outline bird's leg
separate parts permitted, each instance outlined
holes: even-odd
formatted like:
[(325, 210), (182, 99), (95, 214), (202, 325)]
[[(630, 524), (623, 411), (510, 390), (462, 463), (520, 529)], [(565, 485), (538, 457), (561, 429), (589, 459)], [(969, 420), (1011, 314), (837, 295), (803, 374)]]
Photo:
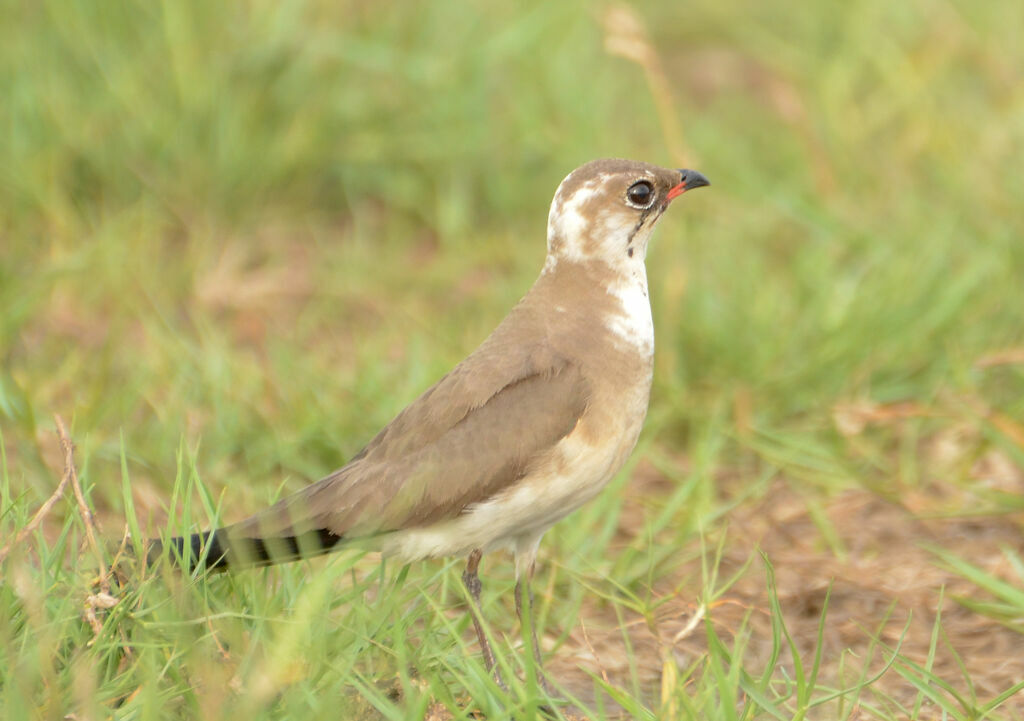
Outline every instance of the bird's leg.
[(501, 688), (507, 688), (496, 665), (495, 655), (485, 634), (481, 619), (481, 608), (480, 597), (482, 586), (477, 571), (483, 552), (479, 549), (475, 549), (469, 555), (466, 568), (462, 575), (462, 579), (472, 599), (469, 611), (482, 652), (487, 671), (493, 674), (496, 681)]
[(527, 620), (524, 622), (522, 611), (522, 593), (523, 579), (518, 577), (514, 590), (515, 609), (521, 626), (529, 626), (531, 644), (533, 657), (535, 662), (535, 670), (537, 682), (546, 692), (551, 693), (552, 690), (543, 674), (543, 663), (541, 658), (533, 612), (534, 606), (534, 598), (531, 587), (531, 582), (534, 571), (534, 564), (530, 563), (525, 582), (528, 608), (526, 616)]

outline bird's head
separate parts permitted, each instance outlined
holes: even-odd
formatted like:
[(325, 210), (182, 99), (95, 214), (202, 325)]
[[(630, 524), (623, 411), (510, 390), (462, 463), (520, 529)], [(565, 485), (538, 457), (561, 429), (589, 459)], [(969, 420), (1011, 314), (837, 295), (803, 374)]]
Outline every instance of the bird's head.
[(693, 188), (709, 185), (709, 181), (697, 171), (681, 169), (668, 169), (641, 162), (621, 159), (603, 159), (590, 162), (576, 169), (562, 181), (553, 199), (548, 219), (548, 266), (552, 267), (561, 259), (579, 262), (598, 260), (615, 267), (643, 263), (652, 230), (673, 199)]

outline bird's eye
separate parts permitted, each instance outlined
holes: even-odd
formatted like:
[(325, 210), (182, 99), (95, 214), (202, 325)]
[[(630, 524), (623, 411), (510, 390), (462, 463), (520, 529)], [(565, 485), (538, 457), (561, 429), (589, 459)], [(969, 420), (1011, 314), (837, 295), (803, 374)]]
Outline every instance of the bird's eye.
[(644, 209), (650, 206), (653, 201), (655, 196), (653, 187), (651, 183), (645, 180), (640, 180), (630, 186), (627, 192), (627, 199), (630, 204), (636, 207)]

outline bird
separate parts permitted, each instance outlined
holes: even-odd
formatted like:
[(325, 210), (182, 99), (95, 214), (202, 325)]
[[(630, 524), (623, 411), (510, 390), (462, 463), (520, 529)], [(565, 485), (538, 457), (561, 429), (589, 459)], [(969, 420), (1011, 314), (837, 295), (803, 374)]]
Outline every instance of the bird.
[[(478, 567), (484, 553), (505, 548), (513, 553), (516, 580), (514, 598), (518, 621), (530, 630), (536, 669), (542, 668), (529, 591), (541, 538), (553, 524), (594, 498), (622, 467), (635, 446), (647, 413), (653, 375), (654, 334), (645, 263), (651, 233), (675, 197), (711, 183), (695, 170), (665, 168), (633, 160), (610, 158), (591, 161), (570, 172), (556, 189), (547, 217), (547, 254), (537, 281), (477, 349), (405, 408), (341, 468), (245, 520), (210, 531), (149, 543), (148, 559), (166, 557), (189, 568), (222, 571), (302, 559), (349, 547), (376, 550), (405, 562), (456, 555), (468, 559), (462, 578), (469, 596), (468, 609), (487, 670), (505, 687), (482, 624)], [(524, 585), (530, 602), (526, 622), (522, 610)]]

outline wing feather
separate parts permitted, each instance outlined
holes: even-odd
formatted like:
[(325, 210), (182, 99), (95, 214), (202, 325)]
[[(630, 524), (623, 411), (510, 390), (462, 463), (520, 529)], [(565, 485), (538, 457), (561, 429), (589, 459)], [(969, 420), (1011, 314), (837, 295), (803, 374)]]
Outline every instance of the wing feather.
[(589, 400), (588, 383), (577, 367), (534, 339), (516, 337), (516, 330), (529, 324), (511, 323), (514, 312), (476, 352), (424, 393), (383, 429), (348, 465), (251, 518), (226, 530), (239, 537), (268, 537), (326, 530), (347, 538), (363, 537), (432, 523), (461, 514), (467, 507), (490, 498), (516, 481), (575, 427)]

